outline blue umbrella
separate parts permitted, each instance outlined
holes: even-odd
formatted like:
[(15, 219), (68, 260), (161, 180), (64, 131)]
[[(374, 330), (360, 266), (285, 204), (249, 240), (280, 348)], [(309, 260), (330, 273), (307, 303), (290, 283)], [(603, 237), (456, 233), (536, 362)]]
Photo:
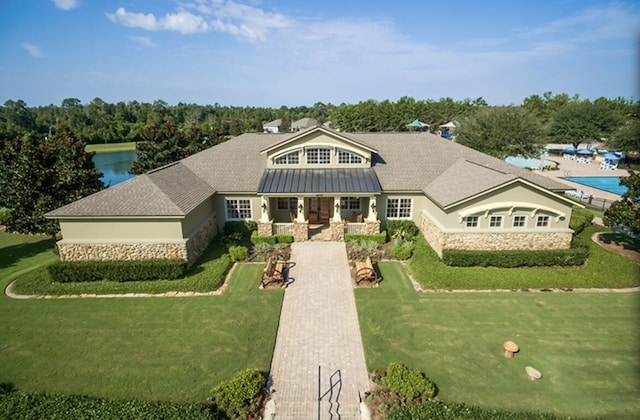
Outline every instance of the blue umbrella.
[(564, 153), (576, 153), (578, 149), (576, 147), (572, 146), (565, 148), (563, 150)]
[(586, 155), (593, 155), (594, 153), (594, 151), (593, 150), (585, 149), (578, 149), (577, 152), (577, 154)]
[(615, 153), (613, 152), (607, 152), (603, 154), (602, 157), (606, 159), (619, 160), (622, 158)]

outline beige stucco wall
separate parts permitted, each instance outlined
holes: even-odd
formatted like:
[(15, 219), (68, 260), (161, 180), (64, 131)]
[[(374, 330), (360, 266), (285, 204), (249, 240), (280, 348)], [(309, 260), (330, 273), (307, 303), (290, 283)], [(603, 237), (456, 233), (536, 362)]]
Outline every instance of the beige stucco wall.
[(188, 214), (185, 217), (182, 221), (182, 234), (183, 238), (191, 238), (197, 232), (202, 229), (203, 224), (205, 224), (212, 214), (219, 214), (214, 211), (213, 200), (210, 198), (202, 203)]
[(169, 218), (165, 219), (155, 218), (107, 218), (101, 219), (96, 218), (92, 219), (61, 219), (60, 224), (63, 241), (70, 242), (93, 242), (97, 240), (107, 243), (114, 242), (135, 242), (139, 243), (160, 242), (178, 242), (183, 240), (181, 218)]
[(391, 194), (382, 194), (376, 198), (376, 210), (378, 218), (381, 220), (382, 224), (381, 228), (386, 229), (387, 202), (389, 198), (396, 199), (401, 199), (408, 198), (412, 199), (412, 208), (410, 220), (411, 220), (419, 226), (421, 218), (421, 211), (425, 208), (432, 204), (424, 194), (408, 193), (395, 193)]
[(215, 195), (212, 200), (213, 211), (218, 215), (217, 219), (218, 227), (221, 232), (224, 227), (224, 224), (228, 221), (236, 221), (239, 219), (232, 219), (234, 220), (227, 219), (226, 204), (225, 205), (227, 199), (248, 199), (251, 203), (252, 218), (250, 220), (256, 221), (260, 220), (262, 210), (261, 207), (261, 198), (255, 194), (248, 193), (242, 194), (227, 194), (221, 193)]
[[(301, 138), (286, 144), (279, 148), (269, 151), (267, 157), (267, 168), (341, 168), (351, 168), (370, 167), (371, 155), (370, 151), (350, 142), (346, 142), (320, 131), (306, 134)], [(296, 165), (273, 165), (273, 158), (287, 152), (297, 150), (306, 147), (315, 147), (332, 147), (332, 164), (322, 165), (307, 165), (305, 155), (300, 153), (300, 164)], [(362, 164), (337, 164), (336, 148), (353, 152), (364, 157)]]

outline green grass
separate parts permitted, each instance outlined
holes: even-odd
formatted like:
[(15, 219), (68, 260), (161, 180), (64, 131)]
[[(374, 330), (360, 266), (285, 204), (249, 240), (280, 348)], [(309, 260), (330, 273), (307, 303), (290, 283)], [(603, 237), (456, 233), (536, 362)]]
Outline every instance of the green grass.
[[(50, 392), (112, 398), (202, 402), (213, 385), (248, 367), (268, 370), (272, 356), (283, 295), (283, 290), (258, 290), (262, 265), (239, 265), (232, 275), (227, 289), (221, 296), (181, 298), (137, 298), (30, 300), (14, 300), (2, 295), (0, 301), (0, 382), (11, 382), (25, 392)], [(0, 286), (3, 290), (15, 278), (39, 270), (43, 265), (56, 260), (51, 239), (47, 237), (0, 233)], [(215, 264), (215, 259), (202, 263), (193, 275), (197, 279), (205, 279), (212, 273), (208, 264)]]
[[(638, 293), (541, 293), (511, 292), (477, 293), (415, 293), (401, 263), (382, 262), (377, 265), (384, 279), (379, 289), (357, 289), (355, 293), (368, 368), (372, 370), (385, 368), (389, 362), (396, 361), (424, 371), (439, 387), (441, 400), (515, 411), (534, 411), (575, 416), (613, 418), (636, 418), (640, 413), (640, 352), (639, 329), (640, 315)], [(513, 360), (505, 358), (502, 342), (513, 339), (522, 349)], [(528, 379), (524, 369), (529, 364), (542, 372), (544, 378), (535, 382)], [(541, 271), (540, 277), (546, 276), (550, 270)]]
[(620, 288), (640, 285), (640, 266), (623, 257), (605, 250), (590, 239), (594, 232), (607, 230), (594, 225), (587, 228), (579, 235), (579, 239), (590, 247), (590, 255), (584, 266), (561, 268), (521, 268), (507, 269), (492, 267), (449, 267), (444, 264), (422, 238), (417, 241), (413, 256), (409, 262), (408, 266), (414, 278), (424, 287), (430, 289), (495, 289), (564, 287), (568, 288), (595, 287)]
[(85, 151), (89, 152), (103, 153), (106, 152), (129, 151), (136, 150), (136, 142), (126, 142), (124, 143), (100, 144), (90, 144), (85, 147)]
[(15, 293), (29, 295), (56, 295), (83, 294), (87, 293), (96, 294), (154, 293), (161, 293), (173, 291), (187, 291), (206, 292), (216, 290), (222, 285), (226, 274), (232, 263), (225, 247), (214, 243), (205, 252), (198, 261), (187, 273), (184, 279), (170, 280), (138, 281), (126, 282), (104, 281), (68, 283), (54, 283), (44, 266), (35, 269), (17, 278), (11, 290)]

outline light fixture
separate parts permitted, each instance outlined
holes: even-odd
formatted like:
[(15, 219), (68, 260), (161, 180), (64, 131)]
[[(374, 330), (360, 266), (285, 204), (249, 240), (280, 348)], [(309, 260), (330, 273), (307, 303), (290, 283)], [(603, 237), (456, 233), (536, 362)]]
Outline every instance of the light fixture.
[(300, 203), (298, 206), (298, 209), (301, 214), (303, 211), (303, 204)]
[(340, 211), (340, 207), (341, 209), (340, 203), (336, 203), (335, 206), (336, 211)]
[(376, 207), (376, 206), (375, 202), (372, 202), (370, 206), (373, 211), (375, 211)]
[(264, 213), (265, 212), (267, 211), (267, 204), (263, 202), (261, 206), (261, 207)]

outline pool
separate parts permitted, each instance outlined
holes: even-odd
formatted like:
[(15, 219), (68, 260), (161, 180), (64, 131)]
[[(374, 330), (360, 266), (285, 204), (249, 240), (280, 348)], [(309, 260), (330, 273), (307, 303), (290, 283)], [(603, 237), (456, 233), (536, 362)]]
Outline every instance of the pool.
[(517, 157), (511, 156), (504, 159), (508, 163), (521, 168), (540, 168), (550, 166), (557, 166), (558, 164), (557, 162), (546, 159), (540, 160), (542, 159), (531, 158)]
[(615, 194), (620, 195), (624, 194), (627, 190), (627, 186), (619, 185), (619, 177), (563, 177), (563, 179), (576, 183), (594, 188)]

